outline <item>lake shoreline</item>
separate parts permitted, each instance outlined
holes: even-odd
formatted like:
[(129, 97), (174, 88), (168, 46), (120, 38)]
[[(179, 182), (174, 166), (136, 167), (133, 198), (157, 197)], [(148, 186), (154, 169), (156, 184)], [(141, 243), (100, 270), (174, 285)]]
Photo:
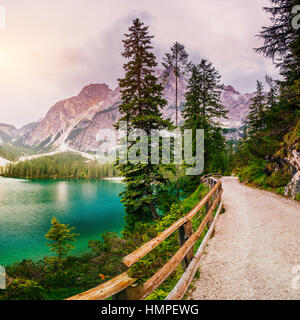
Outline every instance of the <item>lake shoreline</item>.
[(125, 177), (107, 177), (100, 179), (103, 180), (112, 181), (123, 182), (124, 178)]

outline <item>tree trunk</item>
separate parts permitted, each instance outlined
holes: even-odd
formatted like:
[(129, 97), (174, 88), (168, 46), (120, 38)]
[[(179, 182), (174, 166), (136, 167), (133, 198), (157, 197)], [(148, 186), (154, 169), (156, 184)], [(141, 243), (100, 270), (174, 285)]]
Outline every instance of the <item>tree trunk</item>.
[(58, 265), (57, 266), (59, 270), (61, 267), (61, 262), (62, 256), (61, 251), (59, 251), (58, 256)]
[(159, 216), (154, 205), (152, 201), (150, 201), (150, 209), (152, 216), (154, 220), (158, 220), (159, 218)]
[(178, 77), (176, 72), (175, 77), (175, 101), (176, 113), (175, 124), (177, 128), (178, 125)]
[[(175, 100), (176, 114), (176, 118), (175, 122), (176, 128), (178, 125), (178, 77), (177, 72), (176, 70), (175, 77)], [(179, 186), (179, 164), (177, 164), (176, 169), (177, 167), (177, 171), (176, 180), (177, 180), (176, 185), (176, 194), (178, 201), (180, 197)], [(176, 60), (176, 69), (177, 67), (177, 58)]]

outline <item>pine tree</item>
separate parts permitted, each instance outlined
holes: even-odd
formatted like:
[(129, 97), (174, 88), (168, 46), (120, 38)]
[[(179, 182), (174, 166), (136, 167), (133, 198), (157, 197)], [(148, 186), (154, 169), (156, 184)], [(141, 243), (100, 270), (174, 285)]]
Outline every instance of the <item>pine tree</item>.
[[(175, 42), (171, 48), (169, 53), (166, 53), (162, 63), (165, 69), (165, 77), (167, 77), (173, 72), (175, 76), (175, 126), (178, 127), (178, 82), (179, 78), (183, 77), (187, 72), (189, 63), (188, 62), (188, 55), (185, 49), (184, 45), (177, 42)], [(177, 193), (177, 200), (180, 196), (179, 194), (180, 190), (179, 181), (179, 164), (177, 164), (177, 181), (176, 185)]]
[(44, 236), (47, 238), (52, 242), (46, 244), (50, 247), (50, 250), (57, 253), (58, 257), (58, 265), (61, 265), (62, 257), (67, 254), (70, 250), (74, 249), (74, 245), (73, 247), (70, 243), (75, 241), (75, 237), (79, 235), (71, 232), (72, 230), (73, 232), (74, 228), (74, 227), (70, 228), (69, 225), (63, 224), (58, 221), (54, 216), (51, 221), (51, 227), (47, 234)]
[(188, 55), (185, 49), (184, 45), (181, 44), (177, 42), (176, 41), (170, 49), (170, 52), (166, 53), (163, 59), (163, 63), (162, 63), (165, 69), (165, 76), (168, 77), (173, 71), (175, 78), (175, 108), (176, 110), (175, 125), (178, 126), (178, 83), (179, 79), (185, 75), (187, 73), (188, 69), (189, 62), (188, 61)]
[(184, 128), (196, 130), (197, 129), (204, 129), (205, 139), (205, 171), (212, 171), (220, 169), (218, 163), (220, 163), (219, 158), (222, 152), (225, 152), (225, 141), (221, 133), (221, 129), (217, 119), (226, 118), (227, 111), (221, 103), (221, 91), (223, 87), (220, 83), (220, 76), (218, 72), (211, 63), (203, 59), (199, 65), (190, 65), (190, 78), (187, 86), (185, 110), (183, 110)]
[[(154, 37), (148, 34), (148, 27), (143, 24), (139, 19), (135, 19), (123, 41), (124, 46), (123, 57), (130, 60), (124, 65), (125, 73), (125, 77), (119, 80), (122, 96), (122, 102), (119, 108), (121, 115), (120, 121), (127, 121), (128, 129), (132, 130), (137, 129), (143, 129), (150, 137), (151, 129), (163, 129), (171, 126), (170, 122), (162, 118), (162, 108), (167, 104), (166, 100), (162, 97), (163, 88), (155, 74), (155, 68), (157, 64), (155, 56), (152, 51), (151, 39)], [(127, 214), (126, 219), (128, 228), (134, 227), (135, 222), (159, 218), (156, 208), (157, 204), (157, 194), (161, 188), (163, 188), (166, 182), (160, 170), (159, 165), (150, 164), (150, 153), (149, 151), (148, 164), (134, 164), (128, 163), (119, 165), (120, 172), (124, 178), (125, 190), (121, 194), (122, 198)], [(132, 148), (136, 142), (130, 142), (128, 148)], [(119, 121), (115, 126), (119, 128)]]
[(269, 90), (266, 95), (266, 105), (269, 111), (270, 110), (271, 110), (277, 105), (278, 101), (278, 87), (276, 81), (271, 78), (270, 76), (266, 75), (265, 79), (268, 86), (269, 86)]
[(183, 112), (183, 116), (185, 120), (185, 125), (189, 125), (198, 128), (205, 128), (210, 125), (218, 125), (217, 118), (225, 118), (228, 112), (220, 102), (221, 96), (221, 91), (224, 87), (220, 83), (220, 75), (217, 70), (213, 67), (211, 63), (203, 59), (199, 65), (191, 65), (191, 75), (187, 87), (185, 108)]
[(252, 99), (252, 104), (251, 104), (249, 113), (246, 121), (249, 135), (252, 135), (261, 130), (264, 129), (265, 125), (266, 106), (265, 101), (266, 100), (264, 92), (264, 87), (262, 83), (263, 82), (257, 81), (256, 91), (255, 95)]
[(271, 58), (280, 69), (281, 73), (285, 78), (287, 82), (286, 85), (291, 85), (293, 81), (299, 79), (300, 75), (300, 31), (293, 28), (292, 21), (295, 15), (293, 11), (294, 6), (299, 5), (299, 0), (269, 0), (272, 6), (264, 8), (267, 13), (271, 14), (271, 25), (263, 28), (259, 35), (264, 41), (264, 45), (256, 50), (259, 53), (263, 53), (266, 57)]

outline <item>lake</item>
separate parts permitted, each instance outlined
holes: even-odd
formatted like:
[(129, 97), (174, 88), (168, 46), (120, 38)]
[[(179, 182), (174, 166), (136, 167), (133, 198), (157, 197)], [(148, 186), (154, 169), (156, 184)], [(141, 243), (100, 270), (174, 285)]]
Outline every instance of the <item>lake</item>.
[(55, 216), (61, 222), (75, 227), (74, 232), (81, 234), (74, 244), (76, 248), (69, 254), (78, 254), (88, 251), (88, 241), (101, 239), (101, 235), (107, 231), (120, 233), (125, 225), (124, 218), (124, 210), (120, 200), (119, 193), (123, 190), (123, 186), (120, 182), (107, 180), (71, 181), (59, 181), (41, 180), (37, 181), (6, 178), (0, 177), (0, 265), (7, 265), (25, 258), (35, 260), (48, 256), (53, 255), (46, 244), (47, 240), (44, 236), (50, 228), (51, 217)]

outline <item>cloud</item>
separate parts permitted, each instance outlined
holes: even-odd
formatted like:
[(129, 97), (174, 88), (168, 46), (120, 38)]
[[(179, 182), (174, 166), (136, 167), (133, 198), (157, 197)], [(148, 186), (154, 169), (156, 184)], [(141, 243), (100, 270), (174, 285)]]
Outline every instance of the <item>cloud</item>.
[(78, 87), (80, 89), (84, 86), (90, 83), (106, 83), (113, 88), (117, 86), (117, 79), (123, 74), (122, 66), (125, 61), (120, 53), (123, 51), (122, 39), (124, 34), (128, 32), (128, 26), (131, 25), (134, 18), (139, 17), (147, 25), (151, 24), (151, 16), (146, 12), (140, 11), (132, 11), (130, 14), (115, 21), (106, 30), (94, 37), (88, 38), (81, 46), (73, 47), (69, 46), (65, 48), (57, 55), (52, 63), (56, 65), (55, 69), (47, 71), (46, 77), (51, 81), (56, 83), (64, 90), (68, 91)]
[(253, 51), (254, 47), (260, 46), (261, 42), (256, 37), (262, 26), (268, 24), (268, 17), (261, 8), (269, 2), (265, 0), (250, 1), (246, 0), (191, 0), (187, 1), (177, 0), (114, 0), (91, 0), (87, 1), (69, 0), (54, 0), (50, 2), (31, 0), (1, 0), (7, 9), (7, 29), (0, 32), (0, 97), (0, 122), (9, 122), (19, 126), (43, 116), (56, 101), (75, 95), (88, 83), (108, 83), (113, 89), (117, 84), (117, 79), (123, 75), (122, 40), (123, 34), (127, 32), (133, 18), (138, 17), (149, 26), (149, 32), (155, 35), (153, 42), (159, 63), (164, 54), (175, 41), (183, 42), (193, 62), (198, 63), (203, 57), (212, 61), (221, 74), (223, 83), (233, 85), (236, 89), (245, 92), (254, 91), (256, 79), (263, 80), (265, 73), (276, 77), (277, 72), (271, 62)]
[[(267, 73), (276, 76), (276, 72), (271, 62), (254, 52), (253, 48), (261, 45), (255, 36), (260, 31), (262, 23), (266, 24), (267, 20), (262, 8), (266, 1), (259, 0), (256, 5), (243, 0), (219, 1), (202, 1), (200, 6), (199, 1), (190, 1), (183, 9), (180, 1), (175, 0), (172, 5), (167, 2), (157, 3), (157, 7), (149, 9), (143, 0), (140, 5), (146, 10), (128, 10), (127, 14), (114, 21), (103, 31), (95, 37), (89, 37), (82, 45), (75, 47), (68, 46), (58, 53), (55, 63), (58, 67), (47, 71), (49, 80), (54, 81), (67, 91), (73, 88), (80, 88), (90, 82), (106, 82), (112, 87), (117, 86), (117, 78), (123, 74), (122, 65), (124, 61), (121, 56), (123, 35), (128, 29), (133, 18), (138, 17), (151, 27), (149, 32), (156, 35), (153, 42), (159, 63), (164, 54), (175, 41), (183, 42), (194, 63), (198, 63), (203, 58), (207, 58), (215, 64), (223, 77), (224, 82), (235, 86), (239, 91), (254, 91), (256, 79), (262, 80)], [(130, 3), (137, 3), (135, 0)]]

